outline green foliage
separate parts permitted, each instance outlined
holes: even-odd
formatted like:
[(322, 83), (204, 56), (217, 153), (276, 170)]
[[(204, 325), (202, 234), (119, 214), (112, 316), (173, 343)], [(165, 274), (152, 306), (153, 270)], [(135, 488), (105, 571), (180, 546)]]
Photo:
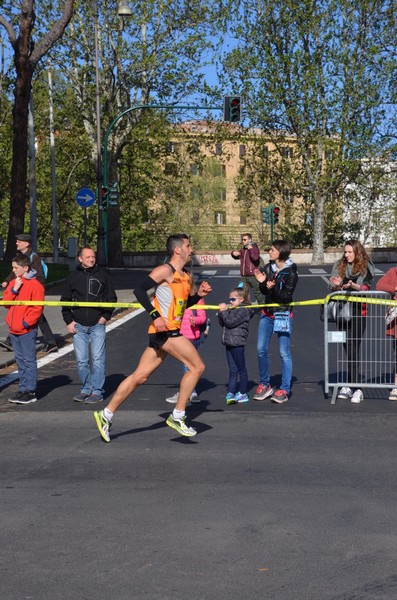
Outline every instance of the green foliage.
[[(236, 47), (226, 55), (223, 62), (225, 87), (243, 90), (246, 110), (252, 123), (260, 125), (276, 145), (281, 133), (295, 136), (298, 161), (291, 172), (285, 162), (280, 163), (280, 183), (291, 185), (303, 197), (310, 195), (314, 201), (313, 224), (314, 260), (321, 258), (324, 246), (325, 200), (339, 195), (346, 183), (355, 180), (360, 169), (359, 162), (363, 157), (377, 154), (391, 138), (379, 132), (391, 132), (393, 112), (385, 113), (385, 102), (395, 103), (393, 76), (396, 67), (393, 52), (386, 42), (391, 40), (388, 28), (391, 24), (392, 2), (360, 1), (349, 0), (316, 2), (309, 0), (276, 0), (270, 3), (254, 4), (248, 0), (242, 0), (239, 10), (229, 24), (231, 33), (237, 41)], [(276, 179), (269, 173), (268, 185), (274, 186)]]

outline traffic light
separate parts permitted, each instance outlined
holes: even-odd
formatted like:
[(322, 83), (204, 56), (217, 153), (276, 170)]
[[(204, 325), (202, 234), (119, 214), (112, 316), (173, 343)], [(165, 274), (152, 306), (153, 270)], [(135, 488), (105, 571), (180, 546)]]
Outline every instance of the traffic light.
[(119, 186), (118, 182), (116, 182), (109, 188), (108, 199), (108, 205), (111, 206), (117, 206), (119, 198)]
[(277, 224), (279, 221), (280, 208), (278, 207), (273, 207), (273, 224)]
[(261, 208), (262, 222), (266, 224), (270, 224), (271, 212), (271, 211), (270, 207), (264, 207), (266, 208)]
[(237, 122), (240, 120), (241, 112), (241, 96), (224, 96), (224, 122)]

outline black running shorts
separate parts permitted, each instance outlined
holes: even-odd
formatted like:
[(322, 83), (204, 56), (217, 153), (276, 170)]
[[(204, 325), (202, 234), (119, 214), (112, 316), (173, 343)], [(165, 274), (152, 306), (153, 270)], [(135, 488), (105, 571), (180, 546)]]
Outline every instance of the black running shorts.
[(155, 349), (161, 349), (164, 344), (170, 337), (174, 338), (182, 336), (179, 330), (172, 330), (168, 331), (161, 332), (148, 334), (149, 342), (148, 346)]

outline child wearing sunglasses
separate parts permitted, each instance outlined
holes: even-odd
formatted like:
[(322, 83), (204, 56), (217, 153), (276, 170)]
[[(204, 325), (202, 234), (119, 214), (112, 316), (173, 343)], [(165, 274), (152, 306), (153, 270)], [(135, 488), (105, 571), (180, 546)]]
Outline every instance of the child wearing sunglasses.
[(218, 320), (222, 328), (222, 342), (225, 346), (226, 350), (226, 356), (229, 368), (229, 379), (227, 388), (226, 401), (226, 405), (248, 402), (249, 398), (247, 393), (248, 387), (248, 378), (245, 360), (245, 346), (248, 338), (249, 330), (249, 322), (255, 313), (253, 309), (246, 306), (245, 295), (244, 289), (236, 288), (229, 293), (229, 304), (223, 303), (219, 304)]

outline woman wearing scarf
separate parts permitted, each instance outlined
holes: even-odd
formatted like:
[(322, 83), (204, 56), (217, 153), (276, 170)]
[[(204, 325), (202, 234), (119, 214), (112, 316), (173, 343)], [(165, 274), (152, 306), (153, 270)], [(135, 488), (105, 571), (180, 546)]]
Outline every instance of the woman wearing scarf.
[[(343, 256), (334, 264), (330, 278), (330, 282), (332, 286), (331, 291), (343, 290), (347, 292), (369, 291), (374, 274), (374, 267), (360, 241), (353, 239), (345, 243)], [(348, 321), (338, 321), (337, 325), (338, 329), (346, 331), (346, 339), (344, 346), (347, 358), (349, 381), (355, 383), (359, 381), (359, 375), (360, 346), (366, 327), (366, 305), (359, 302), (352, 302), (351, 307), (352, 318)], [(338, 399), (349, 399), (354, 403), (360, 403), (364, 398), (362, 390), (358, 388), (353, 392), (352, 387), (342, 387), (338, 395)]]

